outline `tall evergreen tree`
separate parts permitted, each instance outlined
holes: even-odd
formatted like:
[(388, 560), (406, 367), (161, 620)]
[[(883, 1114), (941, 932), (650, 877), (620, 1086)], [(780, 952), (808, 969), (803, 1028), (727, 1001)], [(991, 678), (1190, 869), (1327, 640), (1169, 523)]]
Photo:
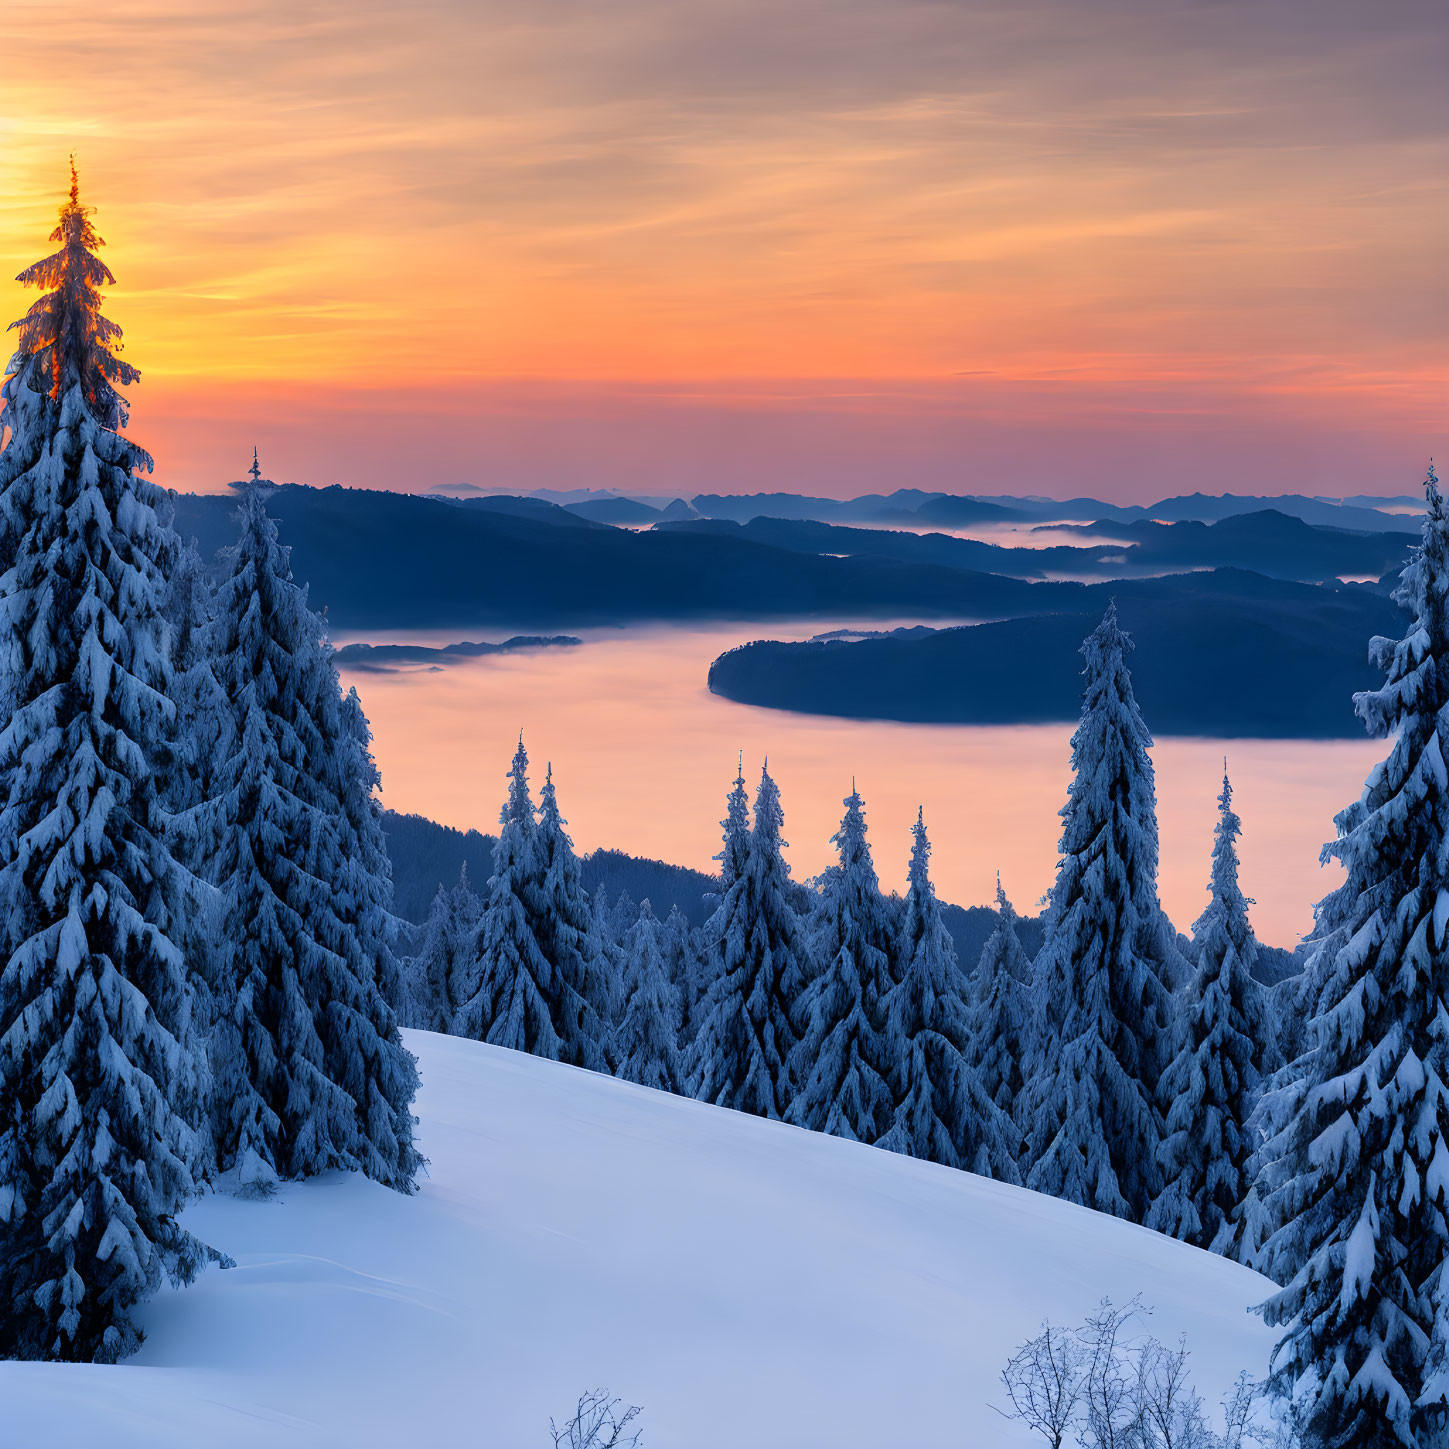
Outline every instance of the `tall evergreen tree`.
[(680, 1009), (678, 990), (669, 977), (664, 956), (661, 928), (647, 898), (637, 910), (637, 917), (626, 938), (628, 960), (621, 1017), (612, 1045), (616, 1076), (659, 1090), (678, 1093), (682, 1088), (682, 1074), (677, 1041)]
[(787, 1118), (799, 1126), (872, 1144), (890, 1128), (895, 1110), (885, 1032), (886, 1003), (892, 984), (891, 963), (892, 933), (870, 853), (861, 797), (853, 787), (839, 831), (832, 838), (840, 860), (824, 874), (818, 909), (813, 920), (809, 954), (817, 973), (793, 1003), (792, 1014), (799, 1039), (788, 1062), (793, 1096)]
[(176, 709), (174, 745), (160, 778), (168, 844), (175, 857), (187, 866), (184, 904), (179, 911), (176, 938), (188, 965), (195, 1023), (203, 1035), (209, 1034), (214, 1020), (221, 924), (219, 895), (207, 879), (207, 865), (217, 846), (209, 834), (217, 762), (226, 754), (230, 712), (213, 664), (214, 590), (193, 540), (174, 549), (164, 609), (171, 634), (173, 673), (172, 696)]
[(227, 712), (225, 695), (215, 674), (212, 643), (214, 590), (193, 539), (178, 546), (167, 584), (165, 610), (171, 636), (171, 653), (174, 676), (173, 691), (177, 712), (177, 760), (164, 782), (168, 810), (182, 817), (203, 805), (211, 797), (213, 771), (222, 751)]
[(1073, 780), (1062, 816), (1061, 861), (1047, 916), (1045, 942), (1034, 968), (1031, 1041), (1023, 1123), (1029, 1138), (1027, 1187), (1140, 1222), (1161, 1188), (1156, 1154), (1162, 1131), (1154, 1097), (1173, 1018), (1170, 988), (1187, 971), (1157, 897), (1158, 842), (1150, 736), (1136, 704), (1126, 660), (1132, 641), (1119, 627), (1114, 603), (1082, 647), (1086, 679), (1082, 716), (1072, 741)]
[(334, 768), (329, 782), (340, 806), (339, 822), (342, 832), (342, 875), (333, 903), (345, 923), (358, 970), (370, 976), (394, 1016), (402, 1006), (402, 974), (395, 952), (399, 923), (393, 912), (392, 867), (382, 823), (382, 808), (376, 792), (381, 789), (381, 775), (371, 750), (372, 732), (355, 687), (342, 696), (337, 688), (325, 691), (327, 703), (340, 702), (329, 733), (336, 742), (330, 756)]
[(595, 1070), (606, 1069), (605, 1046), (621, 986), (613, 974), (616, 964), (600, 949), (592, 906), (582, 884), (581, 869), (558, 806), (550, 764), (541, 793), (537, 827), (532, 840), (536, 860), (529, 902), (539, 949), (550, 964), (553, 995), (551, 1006), (564, 1062)]
[(690, 1003), (698, 1000), (700, 993), (700, 971), (695, 940), (685, 917), (675, 905), (661, 927), (661, 948), (664, 958), (666, 972), (678, 995), (680, 1006), (679, 1042), (683, 1050), (692, 1039), (694, 1032)]
[(1014, 1183), (1019, 1181), (1020, 1138), (1009, 1116), (995, 1103), (969, 1058), (969, 1011), (963, 992), (963, 974), (929, 874), (930, 845), (921, 811), (914, 826), (908, 890), (895, 951), (901, 977), (887, 998), (885, 1040), (896, 1107), (892, 1124), (878, 1144), (885, 1148)]
[(803, 925), (791, 902), (789, 870), (782, 853), (783, 818), (778, 789), (765, 766), (756, 796), (754, 822), (746, 854), (721, 902), (711, 930), (720, 968), (702, 1005), (700, 1028), (692, 1047), (691, 1076), (695, 1097), (772, 1119), (782, 1117), (789, 1107), (788, 1060), (796, 1040), (790, 1017), (792, 993), (801, 977), (801, 960), (807, 949)]
[(609, 917), (610, 935), (621, 943), (626, 942), (639, 917), (642, 903), (636, 903), (630, 895), (627, 889), (623, 889), (610, 909)]
[(727, 799), (726, 818), (720, 822), (723, 833), (721, 851), (713, 858), (720, 862), (721, 900), (743, 871), (748, 856), (751, 826), (748, 799), (741, 752), (738, 762), (737, 774)]
[(527, 777), (528, 758), (521, 736), (508, 773), (509, 794), (500, 814), (500, 831), (493, 850), (493, 872), (485, 893), (478, 942), (479, 955), (470, 980), (462, 988), (472, 987), (458, 1012), (454, 1028), (457, 1034), (554, 1060), (562, 1057), (563, 1045), (553, 1017), (553, 971), (536, 938), (530, 906), (537, 856), (533, 845), (537, 824)]
[(724, 903), (732, 886), (743, 870), (748, 855), (751, 824), (741, 751), (737, 775), (727, 798), (726, 816), (720, 823), (722, 831), (722, 850), (712, 858), (720, 863), (719, 894), (706, 896), (706, 903), (713, 902), (713, 908), (700, 929), (694, 978), (686, 987), (683, 1004), (686, 1036), (691, 1042), (697, 1034), (706, 1008), (705, 999), (713, 982), (724, 973), (723, 954), (727, 920)]
[(466, 862), (461, 867), (458, 881), (450, 889), (440, 885), (431, 905), (420, 951), (409, 972), (412, 989), (411, 1024), (422, 1029), (445, 1033), (454, 1032), (457, 1013), (478, 988), (473, 972), (479, 957), (479, 931), (483, 905), (470, 886)]
[(120, 329), (102, 315), (100, 288), (113, 282), (73, 176), (53, 239), (60, 250), (19, 275), (44, 293), (19, 324), (18, 347), (4, 391), (7, 443), (0, 455), (0, 511), (5, 570), (0, 579), (0, 689), (8, 721), (0, 735), (0, 1257), (0, 1355), (73, 1360), (116, 1360), (140, 1342), (132, 1311), (167, 1277), (179, 1284), (193, 1279), (208, 1252), (176, 1223), (199, 1166), (199, 1101), (185, 964), (178, 946), (176, 911), (184, 876), (165, 844), (160, 775), (172, 756), (174, 719), (163, 566), (176, 550), (162, 492), (140, 476), (152, 467), (148, 456), (119, 433), (128, 417), (118, 388), (137, 381), (137, 371), (117, 357)]
[(1160, 1081), (1160, 1098), (1167, 1121), (1157, 1156), (1166, 1185), (1149, 1212), (1146, 1225), (1199, 1246), (1231, 1255), (1240, 1229), (1233, 1216), (1246, 1195), (1252, 1146), (1245, 1126), (1256, 1103), (1261, 1081), (1260, 1065), (1273, 1050), (1264, 990), (1251, 974), (1258, 952), (1238, 878), (1237, 840), (1242, 824), (1232, 808), (1232, 790), (1225, 771), (1213, 852), (1209, 905), (1193, 929), (1199, 964), (1185, 1008), (1180, 1050)]
[(1018, 918), (997, 877), (998, 924), (983, 949), (974, 980), (970, 1006), (967, 1056), (985, 1091), (1003, 1112), (1012, 1118), (1024, 1083), (1023, 1066), (1032, 963), (1020, 943), (1017, 928)]
[(613, 1072), (617, 1064), (612, 1055), (614, 1034), (621, 1017), (628, 988), (629, 959), (628, 936), (639, 910), (624, 890), (616, 900), (611, 900), (606, 881), (601, 881), (596, 887), (591, 900), (592, 930), (589, 945), (595, 980), (613, 986), (606, 1003), (607, 1009), (600, 1013), (600, 1024), (605, 1044), (604, 1055), (608, 1069)]
[(1282, 1328), (1271, 1382), (1292, 1403), (1304, 1440), (1315, 1449), (1443, 1445), (1449, 1432), (1449, 1385), (1440, 1371), (1446, 1346), (1444, 1262), (1449, 1254), (1449, 1092), (1449, 767), (1449, 522), (1431, 465), (1422, 536), (1394, 596), (1413, 619), (1402, 641), (1375, 638), (1370, 653), (1387, 678), (1380, 689), (1355, 696), (1355, 706), (1371, 735), (1393, 738), (1387, 759), (1371, 772), (1361, 798), (1337, 816), (1338, 836), (1324, 854), (1343, 863), (1347, 879), (1319, 905), (1314, 935), (1320, 945), (1310, 964), (1315, 1008), (1307, 1049), (1280, 1090), (1289, 1106), (1276, 1140), (1265, 1149), (1263, 1183), (1279, 1226), (1266, 1247), (1265, 1266), (1285, 1287), (1264, 1306), (1266, 1320)]
[(250, 488), (238, 508), (241, 538), (228, 553), (218, 600), (216, 668), (231, 707), (230, 750), (218, 768), (212, 837), (219, 845), (210, 872), (222, 894), (224, 917), (219, 951), (218, 1020), (212, 1039), (216, 1142), (220, 1166), (236, 1168), (243, 1191), (268, 1193), (278, 1180), (335, 1169), (356, 1170), (408, 1192), (419, 1159), (413, 1145), (410, 1106), (417, 1082), (414, 1059), (403, 1049), (378, 962), (386, 942), (360, 934), (373, 928), (360, 857), (357, 822), (366, 806), (347, 794), (370, 795), (374, 777), (361, 769), (356, 736), (346, 721), (336, 671), (320, 620), (309, 610), (258, 488)]

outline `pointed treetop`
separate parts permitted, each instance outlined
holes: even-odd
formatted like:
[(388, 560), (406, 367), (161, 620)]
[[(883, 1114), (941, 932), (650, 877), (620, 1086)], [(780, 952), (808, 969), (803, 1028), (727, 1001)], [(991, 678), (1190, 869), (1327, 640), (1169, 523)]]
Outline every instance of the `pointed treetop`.
[(851, 794), (842, 801), (846, 808), (841, 824), (832, 841), (839, 849), (842, 865), (854, 862), (865, 869), (873, 879), (874, 873), (869, 844), (866, 838), (867, 830), (863, 809), (863, 801), (856, 788), (853, 780)]
[(1120, 656), (1131, 652), (1135, 646), (1131, 636), (1120, 627), (1116, 601), (1114, 597), (1109, 602), (1101, 622), (1093, 632), (1087, 636), (1080, 648), (1082, 655), (1087, 659), (1089, 668), (1094, 660), (1106, 653), (1113, 653)]
[(1443, 511), (1442, 497), (1439, 489), (1437, 475), (1432, 456), (1429, 463), (1425, 481), (1426, 502), (1430, 516), (1436, 519), (1441, 518)]
[(249, 473), (254, 484), (260, 481), (260, 471), (257, 447), (254, 445), (253, 461), (250, 468)]
[(562, 817), (552, 776), (551, 760), (546, 767), (545, 782), (540, 791), (539, 811), (541, 828), (545, 833), (562, 835), (567, 821)]
[(1218, 885), (1220, 874), (1224, 884), (1230, 884), (1235, 891), (1237, 883), (1237, 863), (1235, 842), (1241, 831), (1241, 819), (1232, 809), (1233, 790), (1225, 769), (1222, 788), (1219, 798), (1219, 820), (1215, 829), (1214, 868), (1214, 884)]
[(742, 750), (738, 762), (738, 772), (728, 796), (726, 817), (720, 822), (723, 833), (723, 849), (713, 857), (721, 864), (721, 889), (727, 891), (743, 870), (750, 827), (749, 803), (743, 771)]
[(997, 910), (1003, 926), (1009, 926), (1014, 929), (1020, 918), (1012, 903), (1005, 893), (998, 869), (996, 893)]
[(923, 807), (918, 806), (918, 819), (912, 827), (913, 842), (908, 876), (910, 890), (917, 892), (932, 890), (929, 874), (929, 860), (931, 848), (924, 823)]
[[(79, 202), (78, 178), (73, 163), (68, 198), (59, 211), (59, 223), (49, 239), (60, 244), (60, 250), (23, 270), (16, 280), (44, 293), (12, 328), (18, 330), (17, 354), (11, 372), (30, 364), (49, 385), (43, 389), (55, 400), (78, 386), (87, 412), (99, 426), (114, 431), (125, 425), (127, 411), (118, 389), (139, 380), (139, 370), (119, 359), (121, 329), (101, 313), (100, 287), (114, 284), (115, 278), (95, 253), (104, 243), (89, 221), (91, 210)], [(148, 467), (150, 461), (136, 449), (136, 462)]]
[(1255, 902), (1242, 893), (1239, 881), (1239, 864), (1236, 843), (1242, 829), (1240, 817), (1232, 810), (1232, 787), (1225, 770), (1222, 790), (1218, 798), (1219, 818), (1215, 827), (1210, 878), (1208, 886), (1209, 904), (1193, 928), (1195, 937), (1203, 938), (1214, 923), (1245, 916), (1247, 908)]
[(756, 840), (772, 848), (786, 844), (779, 838), (783, 824), (783, 815), (777, 784), (769, 774), (767, 759), (762, 769), (760, 784), (757, 791), (755, 807), (754, 836)]
[(521, 732), (519, 742), (508, 773), (510, 784), (509, 795), (500, 815), (500, 825), (517, 824), (527, 830), (532, 827), (534, 813), (527, 779), (528, 759)]
[(549, 811), (552, 815), (557, 816), (557, 809), (556, 792), (552, 778), (552, 766), (550, 760), (546, 765), (545, 781), (540, 793), (541, 809)]

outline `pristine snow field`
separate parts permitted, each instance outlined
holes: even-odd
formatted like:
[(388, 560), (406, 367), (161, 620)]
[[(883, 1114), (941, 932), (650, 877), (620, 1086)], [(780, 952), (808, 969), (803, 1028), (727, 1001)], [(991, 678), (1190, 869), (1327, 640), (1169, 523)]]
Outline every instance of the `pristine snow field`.
[(254, 1449), (259, 1446), (515, 1449), (548, 1445), (547, 1422), (596, 1384), (641, 1405), (646, 1449), (907, 1449), (911, 1446), (1025, 1446), (1028, 1437), (992, 1412), (1001, 1362), (1044, 1316), (1075, 1324), (1104, 1292), (1120, 1302), (1140, 1291), (1156, 1309), (1151, 1328), (1165, 1343), (1187, 1333), (1198, 1387), (1212, 1404), (1240, 1369), (1262, 1374), (1273, 1335), (1245, 1311), (1270, 1285), (1245, 1269), (1128, 1224), (971, 1176), (466, 1041), (409, 1032), (425, 1083), (417, 1105), (430, 1172), (414, 1199), (347, 1177), (289, 1186), (270, 1204), (209, 1197), (187, 1211), (187, 1225), (238, 1261), (180, 1293), (165, 1292), (146, 1312), (148, 1341), (138, 1358), (112, 1368), (0, 1363), (0, 1442), (8, 1449)]

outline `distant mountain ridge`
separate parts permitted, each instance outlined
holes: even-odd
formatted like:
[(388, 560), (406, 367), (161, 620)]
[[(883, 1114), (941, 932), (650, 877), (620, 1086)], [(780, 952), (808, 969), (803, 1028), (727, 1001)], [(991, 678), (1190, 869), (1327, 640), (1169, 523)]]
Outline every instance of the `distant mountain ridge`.
[[(524, 496), (557, 505), (593, 520), (636, 527), (667, 518), (703, 517), (746, 523), (760, 517), (833, 523), (912, 526), (925, 523), (943, 527), (966, 527), (988, 523), (1025, 524), (1055, 521), (1072, 523), (1156, 521), (1213, 523), (1237, 515), (1272, 509), (1317, 526), (1372, 532), (1411, 532), (1422, 509), (1421, 496), (1355, 494), (1340, 499), (1303, 494), (1255, 495), (1194, 493), (1168, 496), (1148, 505), (1123, 505), (1088, 497), (1054, 500), (1035, 495), (963, 494), (907, 488), (840, 499), (780, 491), (752, 494), (702, 494), (686, 498), (585, 488), (566, 490), (537, 488)], [(462, 482), (433, 485), (423, 496), (473, 500), (511, 496), (505, 491)]]
[(1277, 578), (1314, 582), (1348, 576), (1377, 578), (1405, 563), (1411, 539), (1399, 532), (1358, 533), (1315, 526), (1274, 509), (1230, 516), (1216, 523), (1185, 522), (1171, 525), (1149, 520), (1045, 525), (1055, 531), (1080, 531), (1084, 537), (1109, 536), (1123, 543), (1044, 547), (1010, 546), (942, 533), (896, 531), (814, 521), (757, 517), (746, 523), (711, 518), (659, 525), (672, 530), (748, 539), (791, 551), (885, 557), (1035, 580), (1049, 580), (1075, 576), (1090, 579), (1139, 577), (1197, 568), (1246, 568)]
[[(510, 627), (517, 632), (666, 619), (824, 617), (836, 619), (990, 617), (1063, 603), (1045, 586), (999, 576), (884, 559), (791, 553), (743, 538), (698, 536), (670, 529), (633, 531), (595, 522), (540, 499), (478, 496), (461, 501), (373, 491), (285, 485), (274, 490), (267, 501), (298, 578), (308, 584), (312, 606), (326, 609), (333, 626), (352, 630)], [(235, 540), (233, 496), (177, 495), (176, 525), (183, 536), (195, 537), (205, 558)]]
[(782, 493), (695, 496), (688, 503), (700, 516), (746, 523), (760, 517), (838, 523), (925, 523), (956, 528), (990, 523), (1021, 524), (1054, 521), (1085, 523), (1104, 521), (1216, 522), (1229, 517), (1272, 509), (1314, 525), (1372, 532), (1416, 532), (1420, 501), (1401, 494), (1384, 498), (1379, 509), (1366, 494), (1340, 500), (1296, 494), (1270, 495), (1209, 495), (1201, 493), (1168, 497), (1149, 505), (1121, 505), (1086, 497), (1057, 500), (1043, 498), (936, 493), (904, 488), (890, 494), (869, 494), (846, 500)]
[[(1137, 546), (1029, 551), (932, 534), (821, 525), (808, 520), (687, 520), (636, 530), (593, 520), (543, 499), (495, 495), (457, 499), (287, 484), (272, 491), (267, 502), (299, 577), (336, 627), (350, 630), (507, 628), (516, 633), (541, 633), (596, 624), (711, 618), (946, 619), (958, 621), (1080, 609), (1083, 585), (1062, 578), (1250, 564), (1292, 578), (1380, 575), (1397, 566), (1404, 535), (1340, 534), (1286, 523), (1282, 515), (1255, 513), (1226, 529), (1188, 524), (1173, 533), (1144, 522)], [(235, 539), (233, 495), (177, 495), (176, 524), (209, 557)]]

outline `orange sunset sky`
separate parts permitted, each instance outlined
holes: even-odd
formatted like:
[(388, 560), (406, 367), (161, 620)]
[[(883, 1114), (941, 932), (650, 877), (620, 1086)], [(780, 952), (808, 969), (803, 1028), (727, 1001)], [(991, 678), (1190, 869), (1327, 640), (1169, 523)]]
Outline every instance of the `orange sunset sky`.
[[(133, 394), (132, 435), (155, 454), (162, 483), (210, 489), (239, 474), (255, 440), (275, 478), (378, 486), (613, 487), (665, 494), (781, 488), (835, 494), (908, 486), (1149, 500), (1179, 490), (1409, 492), (1445, 440), (1449, 9), (1419, 0), (1038, 0), (437, 0), (207, 4), (9, 0), (0, 19), (0, 277), (42, 255), (74, 148), (118, 284), (107, 303), (144, 378)], [(0, 315), (18, 317), (28, 298), (6, 279)]]

